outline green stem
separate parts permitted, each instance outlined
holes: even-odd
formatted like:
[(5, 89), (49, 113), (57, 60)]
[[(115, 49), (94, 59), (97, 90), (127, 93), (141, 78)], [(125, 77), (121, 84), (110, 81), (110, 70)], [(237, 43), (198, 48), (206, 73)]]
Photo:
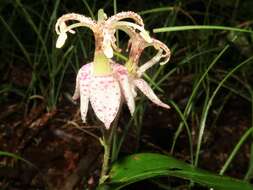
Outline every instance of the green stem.
[(109, 168), (110, 155), (111, 147), (110, 131), (104, 130), (103, 139), (102, 141), (101, 139), (101, 144), (103, 145), (104, 149), (103, 163), (101, 171), (101, 173), (99, 181), (99, 185), (103, 184), (108, 177), (107, 175)]
[(99, 181), (99, 185), (105, 184), (104, 183), (109, 176), (107, 175), (110, 168), (111, 153), (113, 140), (114, 135), (116, 135), (116, 131), (118, 124), (119, 117), (122, 107), (122, 103), (120, 103), (120, 105), (118, 113), (113, 123), (112, 124), (111, 128), (109, 130), (103, 129), (103, 139), (104, 140), (100, 139), (100, 142), (104, 148), (104, 152), (103, 161), (100, 178)]

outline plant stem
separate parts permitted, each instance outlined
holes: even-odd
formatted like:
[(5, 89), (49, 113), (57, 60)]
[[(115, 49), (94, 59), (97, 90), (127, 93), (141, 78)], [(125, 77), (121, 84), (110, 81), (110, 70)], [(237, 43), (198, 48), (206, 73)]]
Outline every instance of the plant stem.
[(105, 180), (106, 180), (108, 176), (107, 175), (108, 169), (109, 171), (109, 166), (110, 156), (111, 146), (110, 131), (104, 130), (103, 135), (103, 140), (101, 140), (101, 144), (103, 145), (104, 149), (103, 163), (102, 166), (101, 173), (99, 181), (99, 185), (103, 184)]
[(100, 178), (99, 181), (99, 185), (102, 185), (109, 176), (107, 175), (110, 168), (111, 151), (112, 147), (113, 136), (115, 135), (118, 124), (119, 117), (121, 110), (122, 106), (122, 102), (120, 105), (120, 107), (118, 113), (113, 123), (112, 124), (111, 128), (109, 130), (103, 129), (103, 139), (104, 140), (100, 139), (100, 142), (104, 148), (104, 152), (103, 161)]

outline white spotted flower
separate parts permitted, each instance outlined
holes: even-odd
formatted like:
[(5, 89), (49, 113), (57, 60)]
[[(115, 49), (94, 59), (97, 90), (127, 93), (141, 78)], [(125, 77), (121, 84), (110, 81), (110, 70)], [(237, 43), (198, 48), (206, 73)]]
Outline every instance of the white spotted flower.
[[(134, 97), (138, 94), (136, 92), (136, 88), (138, 89), (154, 103), (159, 106), (169, 109), (171, 107), (170, 106), (162, 102), (155, 94), (152, 89), (147, 82), (143, 79), (141, 77), (145, 71), (151, 67), (155, 64), (159, 62), (162, 57), (164, 60), (160, 62), (160, 66), (168, 62), (170, 58), (170, 51), (168, 47), (163, 43), (160, 41), (153, 38), (150, 38), (148, 34), (143, 35), (143, 33), (137, 33), (132, 29), (128, 27), (124, 27), (124, 31), (126, 31), (130, 37), (129, 43), (128, 46), (129, 54), (129, 58), (125, 66), (127, 68), (129, 75), (129, 79), (131, 91), (127, 94)], [(159, 51), (158, 52), (151, 60), (140, 66), (139, 63), (141, 54), (146, 47), (149, 47), (147, 46), (152, 46)], [(134, 109), (134, 104), (133, 104), (131, 109)]]
[[(107, 129), (109, 129), (112, 122), (118, 113), (121, 102), (125, 99), (132, 115), (134, 111), (134, 97), (128, 94), (131, 90), (131, 85), (129, 79), (129, 74), (126, 68), (122, 65), (116, 63), (111, 59), (113, 56), (113, 50), (120, 51), (120, 49), (116, 46), (115, 31), (124, 27), (131, 28), (135, 31), (138, 31), (145, 34), (144, 25), (140, 16), (133, 12), (122, 12), (112, 16), (107, 19), (107, 17), (104, 12), (100, 10), (98, 16), (98, 21), (92, 20), (91, 18), (78, 14), (72, 13), (64, 15), (58, 19), (55, 27), (57, 35), (59, 35), (56, 44), (56, 48), (61, 48), (64, 44), (67, 38), (67, 32), (74, 33), (73, 28), (84, 26), (89, 28), (93, 31), (95, 39), (95, 50), (93, 62), (84, 65), (79, 71), (77, 75), (75, 92), (73, 96), (74, 101), (80, 97), (80, 108), (82, 120), (85, 122), (89, 103), (89, 101), (96, 115), (104, 124)], [(67, 22), (71, 20), (78, 22), (67, 26)], [(120, 21), (124, 19), (132, 19), (135, 23), (127, 21)]]

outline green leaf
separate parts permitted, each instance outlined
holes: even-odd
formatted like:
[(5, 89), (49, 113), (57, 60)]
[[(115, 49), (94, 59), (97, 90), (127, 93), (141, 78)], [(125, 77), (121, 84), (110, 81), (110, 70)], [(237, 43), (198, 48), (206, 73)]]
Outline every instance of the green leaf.
[(149, 153), (141, 153), (139, 154), (135, 154), (124, 158), (113, 165), (111, 170), (109, 174), (110, 178), (109, 182), (107, 184), (112, 189), (116, 190), (121, 188), (129, 184), (142, 180), (149, 178), (161, 176), (172, 176), (190, 180), (192, 181), (208, 187), (220, 190), (236, 190), (240, 189), (247, 190), (253, 190), (253, 186), (248, 183), (241, 180), (229, 177), (222, 176), (200, 169), (196, 168), (191, 165), (184, 162), (176, 159), (170, 156), (163, 155), (159, 154)]

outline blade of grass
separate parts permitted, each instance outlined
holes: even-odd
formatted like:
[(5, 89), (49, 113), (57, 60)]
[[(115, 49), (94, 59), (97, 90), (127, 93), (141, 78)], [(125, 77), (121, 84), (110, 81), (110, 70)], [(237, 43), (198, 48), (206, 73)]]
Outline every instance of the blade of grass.
[[(113, 0), (113, 8), (114, 14), (117, 14), (117, 0)], [(118, 48), (119, 46), (119, 34), (117, 30), (116, 32), (116, 44)]]
[(235, 146), (225, 163), (222, 167), (219, 173), (221, 175), (223, 175), (227, 169), (229, 165), (230, 165), (232, 161), (238, 152), (240, 148), (247, 139), (251, 135), (253, 134), (253, 127), (252, 127), (246, 131), (240, 139), (238, 143)]
[[(207, 75), (208, 73), (215, 64), (220, 58), (227, 50), (229, 47), (229, 45), (226, 45), (223, 49), (215, 58), (205, 71), (197, 82), (195, 86), (193, 88), (193, 92), (192, 90), (191, 96), (190, 96), (185, 109), (184, 112), (185, 119), (186, 117), (187, 119), (189, 115), (192, 107), (194, 98), (195, 98), (201, 84)], [(183, 127), (183, 123), (181, 122), (175, 134), (173, 139), (173, 143), (171, 149), (171, 153), (175, 152), (174, 151), (174, 148), (178, 137), (181, 132)]]
[[(237, 95), (250, 102), (251, 102), (251, 98), (244, 93), (240, 89), (236, 89), (236, 88), (232, 86), (234, 84), (229, 85), (227, 84), (223, 84), (223, 88), (227, 89), (233, 93), (233, 94)], [(210, 81), (215, 83), (217, 84), (220, 82), (215, 79), (211, 78), (210, 78)]]
[[(68, 48), (68, 49), (64, 54), (61, 62), (62, 62), (61, 70), (58, 71), (61, 72), (60, 78), (58, 83), (57, 84), (56, 90), (56, 94), (54, 98), (55, 98), (54, 105), (58, 104), (57, 103), (60, 92), (60, 91), (62, 84), (64, 76), (65, 73), (69, 65), (71, 57), (70, 54), (73, 54), (73, 51), (72, 51), (74, 47), (75, 46), (70, 46), (70, 48)], [(63, 63), (67, 57), (68, 57), (68, 58), (65, 63), (64, 65)]]
[(26, 58), (26, 59), (30, 66), (32, 66), (32, 63), (31, 58), (28, 51), (26, 49), (22, 43), (18, 38), (16, 35), (5, 21), (1, 15), (0, 14), (0, 19), (4, 26), (11, 35), (18, 45), (20, 49)]
[[(218, 50), (218, 48), (214, 48), (209, 50), (208, 50), (198, 53), (195, 54), (189, 57), (187, 57), (180, 62), (178, 63), (178, 67), (183, 66), (187, 63), (188, 63), (199, 56), (200, 56), (213, 52)], [(162, 83), (167, 79), (168, 79), (169, 76), (176, 72), (178, 68), (176, 67), (172, 69), (160, 79), (157, 83), (158, 86)], [(155, 76), (153, 79), (154, 80), (156, 80), (156, 76), (157, 75), (153, 75)]]
[(153, 29), (153, 32), (156, 33), (178, 31), (195, 30), (222, 30), (229, 31), (240, 32), (253, 33), (253, 31), (245, 29), (238, 28), (234, 27), (221, 26), (215, 25), (190, 25), (186, 26), (180, 26), (166, 27)]
[(34, 168), (38, 169), (34, 164), (18, 155), (10, 152), (2, 151), (0, 149), (0, 157), (3, 156), (11, 157), (15, 159), (20, 160), (33, 167)]
[(82, 0), (82, 1), (87, 9), (92, 19), (95, 20), (95, 17), (91, 8), (86, 0)]
[(179, 115), (182, 121), (183, 122), (186, 129), (189, 141), (190, 154), (191, 160), (192, 165), (193, 163), (193, 145), (191, 133), (190, 128), (186, 120), (186, 119), (180, 109), (174, 101), (170, 100), (169, 101), (169, 105), (172, 105), (176, 111)]
[(173, 6), (170, 6), (166, 7), (162, 7), (151, 9), (138, 12), (138, 14), (143, 15), (147, 14), (151, 14), (160, 12), (173, 11), (175, 8)]
[(190, 19), (193, 24), (196, 24), (196, 22), (192, 16), (187, 12), (180, 7), (180, 5), (178, 6), (172, 6), (162, 7), (150, 9), (138, 12), (138, 14), (142, 15), (151, 14), (153, 15), (151, 16), (153, 16), (158, 13), (163, 12), (180, 12), (188, 18)]
[[(245, 180), (249, 180), (252, 179), (253, 175), (253, 142), (251, 142), (251, 146), (250, 155), (249, 165), (247, 173), (246, 173), (244, 178)], [(251, 123), (253, 129), (253, 89), (251, 85), (250, 84), (246, 84), (246, 86), (250, 94), (251, 98)], [(251, 133), (251, 141), (253, 141), (253, 133)]]
[(202, 113), (203, 113), (201, 120), (199, 133), (198, 138), (197, 147), (195, 157), (195, 161), (194, 165), (197, 166), (198, 164), (200, 150), (202, 142), (202, 140), (206, 124), (207, 114), (208, 116), (209, 110), (217, 93), (222, 86), (230, 76), (240, 68), (246, 64), (247, 64), (253, 60), (253, 56), (252, 56), (237, 66), (229, 72), (228, 73), (218, 85), (214, 91), (212, 95), (208, 101), (207, 105), (204, 108)]
[(16, 0), (14, 5), (16, 8), (16, 4), (19, 11), (20, 9), (23, 15), (34, 31), (37, 35), (37, 36), (41, 43), (42, 47), (43, 51), (44, 50), (46, 58), (46, 59), (49, 63), (48, 51), (44, 40), (38, 29), (31, 16), (27, 11), (23, 5), (20, 0)]

